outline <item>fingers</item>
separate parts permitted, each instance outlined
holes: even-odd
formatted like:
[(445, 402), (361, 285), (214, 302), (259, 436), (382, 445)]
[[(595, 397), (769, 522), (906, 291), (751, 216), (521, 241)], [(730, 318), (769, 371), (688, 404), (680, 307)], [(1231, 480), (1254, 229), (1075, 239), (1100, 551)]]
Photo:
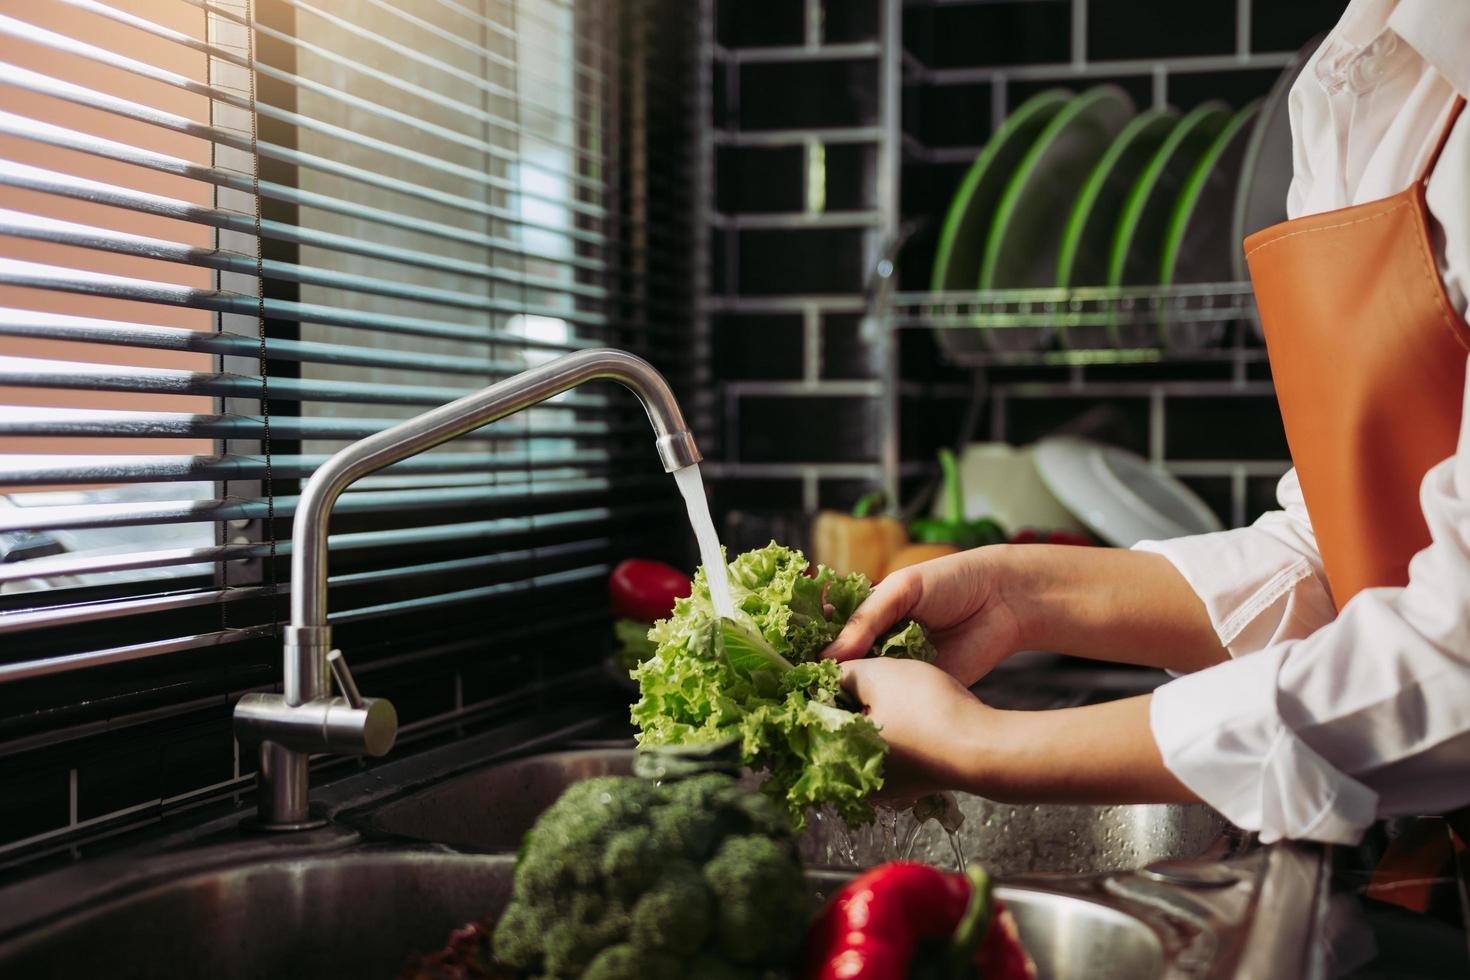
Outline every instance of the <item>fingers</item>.
[(863, 673), (861, 669), (863, 663), (859, 661), (842, 662), (840, 683), (844, 691), (866, 712), (868, 705), (862, 695), (862, 681)]
[(823, 657), (840, 661), (852, 660), (866, 655), (878, 637), (900, 620), (906, 618), (917, 604), (922, 594), (922, 579), (918, 574), (908, 570), (901, 570), (885, 578), (853, 614), (839, 636), (823, 653)]

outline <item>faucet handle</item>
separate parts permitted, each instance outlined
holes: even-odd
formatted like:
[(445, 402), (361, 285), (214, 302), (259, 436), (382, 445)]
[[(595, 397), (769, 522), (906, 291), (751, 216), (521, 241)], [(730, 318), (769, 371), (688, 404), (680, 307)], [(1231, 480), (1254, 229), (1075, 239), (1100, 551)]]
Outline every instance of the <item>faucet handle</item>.
[(333, 649), (328, 654), (326, 659), (344, 697), (353, 708), (361, 710), (364, 706), (364, 701), (340, 649)]

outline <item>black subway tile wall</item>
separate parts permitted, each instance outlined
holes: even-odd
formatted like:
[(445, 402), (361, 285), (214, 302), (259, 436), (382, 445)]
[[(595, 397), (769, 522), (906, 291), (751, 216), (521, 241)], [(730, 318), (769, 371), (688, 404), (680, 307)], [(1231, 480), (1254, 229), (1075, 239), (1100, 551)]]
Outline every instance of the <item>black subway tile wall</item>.
[(743, 0), (739, 3), (721, 3), (717, 5), (715, 30), (716, 42), (727, 48), (737, 48), (796, 45), (802, 44), (806, 27), (806, 12), (804, 3), (787, 0)]
[(1273, 0), (1250, 0), (1251, 19), (1249, 41), (1251, 49), (1256, 51), (1295, 50), (1313, 38), (1329, 29), (1341, 14), (1344, 6), (1342, 0), (1294, 0), (1284, 3)]
[(752, 463), (829, 463), (872, 462), (877, 456), (876, 404), (871, 398), (815, 397), (750, 397), (743, 400), (738, 441), (739, 460)]
[(761, 229), (741, 231), (738, 243), (738, 287), (741, 293), (750, 296), (763, 296), (808, 293), (839, 293), (849, 290), (853, 282), (861, 282), (864, 273), (865, 237), (861, 230), (845, 228), (786, 229)]
[(859, 314), (831, 313), (822, 318), (821, 351), (821, 377), (835, 379), (866, 379), (879, 377), (882, 366), (878, 362), (876, 345), (865, 339), (863, 318)]
[(877, 202), (876, 152), (871, 145), (838, 143), (826, 146), (823, 156), (821, 172), (824, 185), (825, 207), (828, 211), (856, 211), (874, 208)]
[(802, 378), (804, 350), (800, 316), (789, 314), (727, 314), (714, 317), (712, 321), (714, 358), (722, 376), (731, 379), (797, 379)]
[(992, 87), (989, 83), (976, 82), (939, 87), (915, 86), (909, 90), (912, 94), (905, 108), (908, 131), (927, 147), (976, 146), (983, 144), (994, 128), (992, 113)]
[(882, 0), (821, 0), (820, 13), (822, 19), (821, 30), (825, 43), (851, 43), (875, 40), (879, 35)]
[(1184, 112), (1210, 100), (1223, 100), (1233, 107), (1243, 106), (1253, 99), (1264, 97), (1277, 79), (1279, 72), (1273, 69), (1250, 69), (1246, 70), (1201, 73), (1181, 73), (1170, 78), (1168, 88), (1170, 102)]
[(1247, 460), (1285, 460), (1289, 454), (1279, 414), (1273, 399), (1254, 395), (1244, 395), (1239, 397), (1204, 397), (1191, 399), (1185, 410), (1170, 414), (1165, 443), (1165, 455), (1171, 459), (1225, 458)]
[(718, 150), (716, 159), (717, 201), (718, 210), (724, 214), (731, 214), (798, 211), (804, 206), (805, 155), (801, 146), (775, 147), (723, 147)]
[(874, 59), (785, 63), (755, 63), (743, 65), (740, 74), (739, 125), (746, 130), (871, 126), (876, 120), (876, 108), (872, 95), (877, 87), (877, 63)]
[[(710, 117), (715, 147), (709, 317), (719, 453), (709, 466), (719, 509), (752, 535), (765, 526), (748, 512), (847, 506), (884, 477), (876, 458), (887, 422), (881, 407), (887, 358), (897, 361), (901, 490), (914, 493), (932, 484), (932, 450), (963, 435), (1024, 443), (1057, 431), (1087, 435), (1131, 448), (1184, 478), (1227, 524), (1239, 524), (1274, 506), (1274, 485), (1289, 463), (1267, 364), (1261, 360), (987, 368), (977, 389), (971, 370), (949, 366), (927, 330), (904, 330), (887, 346), (882, 318), (869, 319), (866, 292), (874, 264), (902, 222), (912, 232), (897, 257), (899, 291), (927, 290), (942, 217), (972, 161), (1009, 112), (1043, 89), (1114, 84), (1141, 108), (1170, 105), (1184, 111), (1216, 98), (1238, 108), (1268, 92), (1292, 52), (1337, 21), (1345, 0), (1267, 3), (1262, 0), (983, 0), (747, 3), (717, 0), (718, 24), (714, 74), (730, 87), (715, 87)], [(893, 105), (878, 68), (895, 45), (903, 76)], [(1247, 324), (1234, 324), (1229, 335), (1260, 352)], [(873, 41), (865, 50), (834, 46)]]
[(1026, 2), (918, 5), (906, 12), (904, 44), (932, 68), (967, 68), (1067, 62), (1071, 57), (1072, 0), (1026, 0)]
[(1087, 0), (1087, 58), (1092, 61), (1139, 59), (1168, 59), (1183, 56), (1235, 53), (1237, 47), (1236, 26), (1237, 0), (1194, 0), (1186, 4), (1170, 0)]

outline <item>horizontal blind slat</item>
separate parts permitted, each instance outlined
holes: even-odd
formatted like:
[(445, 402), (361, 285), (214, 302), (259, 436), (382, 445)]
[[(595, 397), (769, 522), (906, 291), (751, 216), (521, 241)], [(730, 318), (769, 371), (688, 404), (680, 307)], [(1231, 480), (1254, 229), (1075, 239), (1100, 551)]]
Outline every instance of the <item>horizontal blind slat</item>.
[[(262, 218), (259, 224), (262, 237), (344, 253), (526, 288), (600, 299), (607, 296), (607, 289), (567, 279), (560, 280), (495, 266), (341, 235)], [(0, 159), (0, 186), (9, 186), (253, 235), (257, 227), (254, 216), (226, 211), (15, 162)]]
[[(258, 439), (263, 431), (263, 419), (245, 415), (51, 408), (28, 406), (0, 405), (0, 435), (21, 436)], [(462, 440), (512, 440), (520, 438), (556, 439), (593, 439), (649, 432), (647, 424), (626, 425), (595, 422), (584, 423), (548, 422), (529, 425), (523, 418), (536, 410), (529, 410), (516, 419), (490, 425), (458, 437)], [(350, 419), (319, 417), (273, 416), (270, 424), (275, 435), (287, 439), (356, 440), (397, 424), (400, 419)]]
[[(4, 454), (0, 456), (0, 485), (110, 484), (148, 482), (186, 482), (260, 479), (266, 475), (266, 459), (262, 456), (218, 455), (46, 455)], [(611, 461), (608, 452), (538, 453), (533, 456), (524, 450), (493, 453), (437, 453), (420, 455), (385, 468), (381, 474), (495, 473), (504, 471), (518, 473), (562, 467), (605, 465)], [(323, 454), (273, 454), (269, 463), (276, 476), (286, 478), (307, 478), (330, 457)]]
[(382, 190), (393, 192), (550, 234), (569, 240), (602, 246), (606, 239), (602, 233), (563, 224), (553, 225), (525, 219), (522, 213), (427, 185), (405, 180), (262, 140), (253, 143), (230, 130), (197, 122), (184, 116), (160, 110), (32, 71), (0, 60), (0, 83), (70, 102), (247, 152), (254, 152), (286, 164), (340, 177)]
[(26, 239), (248, 275), (262, 269), (267, 278), (363, 294), (378, 295), (415, 302), (502, 315), (540, 315), (586, 324), (601, 324), (607, 321), (601, 314), (555, 306), (517, 302), (457, 291), (275, 260), (263, 260), (214, 248), (201, 248), (163, 239), (116, 231), (98, 226), (48, 217), (24, 211), (0, 208), (0, 234)]
[[(514, 256), (596, 272), (606, 268), (602, 259), (567, 253), (556, 253), (470, 228), (461, 228), (263, 179), (258, 186), (261, 197), (396, 228), (440, 240), (488, 248)], [(156, 171), (197, 180), (253, 195), (256, 187), (248, 175), (206, 166), (169, 155), (60, 126), (0, 109), (0, 133)]]
[(336, 626), (383, 618), (404, 613), (418, 614), (432, 610), (520, 592), (529, 592), (560, 585), (599, 580), (607, 575), (611, 566), (601, 564), (592, 567), (537, 576), (524, 580), (392, 602), (328, 615), (329, 624)]
[(465, 83), (487, 94), (515, 101), (519, 106), (521, 93), (429, 55), (408, 44), (402, 43), (373, 32), (303, 0), (282, 0), (297, 11), (308, 13), (370, 44), (377, 45), (405, 59), (419, 64)]
[[(430, 123), (423, 119), (258, 60), (253, 62), (226, 47), (215, 45), (94, 0), (59, 0), (61, 2), (244, 68), (251, 68), (296, 89), (310, 91), (342, 103), (513, 163), (521, 163), (528, 169), (567, 179), (586, 187), (598, 189), (597, 182), (565, 170), (547, 167), (535, 161), (523, 161), (515, 150), (469, 136), (464, 133)], [(544, 144), (588, 160), (601, 161), (602, 157), (574, 145), (536, 136), (513, 123), (465, 104), (447, 100), (446, 106), (525, 139)]]
[[(488, 327), (468, 326), (443, 320), (378, 313), (347, 308), (269, 298), (263, 301), (246, 294), (219, 289), (202, 289), (155, 281), (82, 270), (64, 266), (0, 258), (0, 283), (56, 291), (116, 298), (254, 317), (262, 309), (267, 317), (380, 332), (466, 341), (485, 345), (514, 345), (545, 350), (569, 351), (595, 345), (595, 341), (576, 339), (563, 342), (510, 333)], [(575, 323), (591, 320), (598, 325), (605, 323), (605, 318), (551, 311), (536, 314)]]
[[(82, 362), (0, 355), (0, 385), (31, 388), (106, 391), (177, 395), (211, 395), (223, 398), (257, 398), (261, 393), (261, 377), (217, 372), (200, 372), (158, 368), (119, 366)], [(357, 404), (440, 405), (479, 391), (480, 387), (443, 387), (285, 377), (270, 379), (270, 395), (282, 400)], [(566, 394), (541, 404), (547, 407), (607, 408), (606, 398), (582, 392)]]
[[(129, 347), (198, 352), (226, 356), (258, 357), (260, 342), (258, 337), (19, 309), (0, 306), (0, 336), (36, 338)], [(266, 338), (266, 360), (390, 368), (402, 370), (496, 378), (512, 375), (525, 369), (526, 363), (464, 356), (437, 355), (414, 351), (369, 348), (322, 342)]]
[[(555, 197), (527, 189), (525, 184), (497, 176), (266, 103), (255, 99), (253, 108), (260, 117), (269, 118), (395, 158), (505, 192), (555, 205), (592, 217), (601, 217), (605, 210), (570, 197)], [(89, 44), (0, 13), (0, 35), (12, 37), (213, 100), (247, 111), (252, 108), (252, 101), (248, 94), (199, 81), (96, 45)], [(592, 187), (598, 186), (586, 178), (555, 172), (557, 178)], [(489, 154), (493, 145), (473, 139), (475, 149)]]
[[(258, 625), (82, 653), (0, 665), (0, 683), (69, 672), (273, 635), (274, 626)], [(333, 626), (384, 618), (401, 613), (415, 613), (543, 588), (593, 581), (608, 574), (609, 565), (599, 565), (536, 576), (525, 580), (382, 604), (330, 614), (327, 619)], [(181, 608), (185, 603), (199, 605), (253, 598), (265, 590), (235, 589), (201, 593), (174, 599), (172, 607), (158, 602), (149, 607), (137, 602), (128, 611), (100, 610), (93, 620), (169, 608)], [(11, 632), (0, 617), (0, 634)]]
[[(48, 507), (26, 507), (0, 511), (0, 532), (23, 530), (65, 530), (239, 520), (260, 520), (273, 513), (264, 499), (210, 499), (127, 503), (98, 503)], [(341, 497), (333, 509), (333, 514), (382, 513), (498, 503), (543, 501), (550, 497), (598, 493), (655, 485), (653, 480), (634, 478), (588, 478), (549, 482), (531, 492), (519, 485), (348, 492)], [(295, 496), (275, 497), (274, 517), (293, 516), (299, 498)]]
[[(564, 147), (565, 144), (544, 141), (522, 123), (512, 121), (461, 100), (454, 99), (433, 89), (381, 70), (338, 52), (291, 35), (258, 21), (248, 21), (249, 25), (259, 34), (385, 85), (428, 102), (534, 143)], [(573, 123), (578, 121), (575, 116), (554, 110), (541, 103), (520, 106), (520, 114)], [(207, 0), (183, 0), (191, 5), (204, 9), (242, 26), (247, 24), (247, 18), (235, 12), (225, 10)], [(506, 88), (504, 98), (514, 98), (514, 94)], [(587, 152), (574, 147), (582, 155)]]
[(194, 635), (186, 637), (116, 647), (63, 656), (0, 665), (0, 683), (32, 679), (87, 669), (114, 665), (173, 653), (214, 647), (273, 635), (274, 629), (269, 624)]
[[(545, 511), (529, 517), (500, 518), (475, 522), (330, 534), (329, 546), (333, 554), (367, 550), (375, 551), (449, 543), (469, 544), (584, 527), (591, 529), (616, 521), (663, 512), (669, 508), (651, 503), (561, 511)], [(271, 550), (268, 542), (243, 545), (223, 545), (194, 548), (159, 549), (98, 556), (50, 557), (0, 565), (0, 583), (104, 572), (146, 569), (267, 557)], [(288, 539), (276, 545), (278, 555), (289, 555), (293, 547)]]

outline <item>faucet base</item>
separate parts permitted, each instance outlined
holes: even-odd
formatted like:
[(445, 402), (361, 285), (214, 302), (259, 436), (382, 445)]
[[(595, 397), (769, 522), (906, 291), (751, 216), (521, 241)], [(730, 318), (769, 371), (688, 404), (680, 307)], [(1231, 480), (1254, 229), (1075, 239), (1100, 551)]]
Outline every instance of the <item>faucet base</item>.
[(305, 820), (293, 822), (266, 823), (259, 815), (255, 814), (243, 818), (240, 823), (241, 829), (253, 833), (267, 833), (288, 832), (319, 829), (327, 826), (329, 822), (325, 817), (310, 816)]

